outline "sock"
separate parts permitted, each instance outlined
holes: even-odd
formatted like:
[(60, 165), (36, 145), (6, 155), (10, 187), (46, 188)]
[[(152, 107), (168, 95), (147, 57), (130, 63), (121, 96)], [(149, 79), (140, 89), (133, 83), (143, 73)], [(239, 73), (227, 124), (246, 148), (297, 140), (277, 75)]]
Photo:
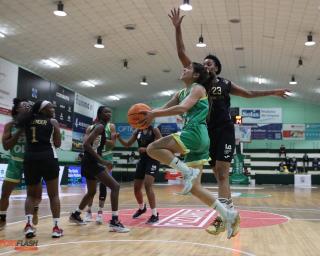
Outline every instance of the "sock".
[(0, 220), (2, 221), (6, 221), (6, 211), (0, 211)]
[(31, 224), (32, 223), (33, 215), (31, 214), (27, 214), (26, 216), (27, 224)]
[(170, 164), (169, 165), (169, 166), (182, 172), (184, 176), (186, 175), (190, 175), (191, 173), (191, 171), (189, 167), (183, 162), (176, 157), (174, 157)]
[(53, 218), (53, 224), (54, 228), (56, 226), (58, 226), (59, 220), (59, 218)]
[(144, 209), (144, 203), (140, 204), (139, 205), (139, 209), (142, 210)]
[(157, 216), (157, 209), (155, 208), (150, 210), (152, 210), (152, 215)]
[(212, 206), (212, 208), (216, 209), (223, 218), (225, 219), (227, 218), (227, 214), (228, 210), (219, 200), (215, 200), (215, 201)]
[(228, 209), (232, 209), (233, 211), (234, 207), (232, 198), (229, 198), (227, 201), (227, 207)]
[(112, 221), (118, 221), (118, 211), (112, 211)]

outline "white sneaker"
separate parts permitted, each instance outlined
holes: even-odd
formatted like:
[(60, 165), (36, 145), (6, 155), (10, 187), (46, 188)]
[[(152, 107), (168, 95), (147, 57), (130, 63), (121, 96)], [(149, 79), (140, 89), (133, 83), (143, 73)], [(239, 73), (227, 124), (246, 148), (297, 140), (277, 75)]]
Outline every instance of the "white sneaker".
[(109, 223), (109, 232), (127, 233), (131, 230), (130, 229), (125, 227), (120, 221), (115, 221), (111, 220)]
[(96, 224), (100, 225), (103, 224), (103, 214), (102, 213), (98, 213), (96, 217)]
[(86, 222), (92, 222), (93, 220), (92, 212), (86, 212), (84, 220)]
[(227, 215), (226, 221), (227, 233), (227, 238), (229, 239), (236, 236), (238, 234), (240, 227), (240, 216), (238, 211), (234, 210), (228, 210)]
[(190, 168), (191, 172), (191, 174), (187, 175), (184, 176), (184, 187), (182, 191), (181, 192), (182, 195), (187, 195), (191, 190), (193, 186), (194, 181), (195, 181), (198, 176), (200, 172), (200, 170), (198, 169)]

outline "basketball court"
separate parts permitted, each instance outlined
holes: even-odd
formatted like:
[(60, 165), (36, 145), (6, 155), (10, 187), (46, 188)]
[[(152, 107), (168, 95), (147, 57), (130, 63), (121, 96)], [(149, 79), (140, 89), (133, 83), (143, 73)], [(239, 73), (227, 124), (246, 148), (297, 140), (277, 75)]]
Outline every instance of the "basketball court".
[[(48, 199), (43, 199), (39, 212), (41, 216), (37, 228), (37, 248), (32, 251), (20, 251), (19, 255), (69, 255), (73, 254), (82, 255), (168, 255), (173, 254), (194, 255), (316, 255), (320, 248), (318, 243), (320, 223), (319, 208), (315, 207), (319, 199), (318, 188), (310, 189), (299, 189), (291, 187), (274, 186), (236, 187), (233, 191), (239, 195), (233, 198), (240, 212), (241, 220), (241, 230), (239, 236), (227, 241), (225, 233), (215, 236), (208, 234), (204, 230), (215, 216), (215, 212), (205, 207), (191, 196), (183, 196), (175, 194), (182, 188), (177, 185), (159, 185), (155, 188), (159, 206), (160, 221), (152, 226), (144, 224), (150, 215), (150, 210), (138, 219), (132, 219), (132, 215), (136, 209), (130, 184), (124, 184), (121, 189), (120, 206), (120, 218), (124, 224), (130, 228), (131, 232), (126, 234), (112, 233), (108, 231), (107, 223), (110, 217), (110, 212), (106, 211), (104, 215), (105, 224), (100, 226), (93, 221), (82, 227), (68, 222), (69, 214), (76, 206), (85, 190), (81, 187), (66, 187), (62, 189), (64, 195), (61, 199), (62, 205), (62, 225), (65, 234), (62, 239), (54, 240), (50, 238), (51, 216), (48, 206)], [(25, 240), (22, 232), (24, 225), (23, 201), (13, 198), (9, 212), (8, 226), (1, 233), (1, 241), (8, 240)], [(17, 253), (13, 245), (1, 247), (0, 255), (9, 255)], [(214, 194), (218, 189), (214, 186), (207, 186)], [(25, 191), (20, 191), (14, 195), (23, 195)], [(107, 207), (110, 211), (110, 205), (106, 202)]]

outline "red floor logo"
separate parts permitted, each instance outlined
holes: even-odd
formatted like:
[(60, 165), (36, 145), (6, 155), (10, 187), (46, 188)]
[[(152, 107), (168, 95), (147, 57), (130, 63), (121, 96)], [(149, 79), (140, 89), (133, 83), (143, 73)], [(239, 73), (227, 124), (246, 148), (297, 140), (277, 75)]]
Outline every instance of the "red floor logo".
[[(208, 208), (160, 208), (158, 209), (160, 221), (152, 225), (146, 223), (151, 214), (151, 209), (137, 219), (132, 219), (132, 216), (137, 209), (129, 209), (121, 210), (119, 218), (123, 224), (132, 227), (141, 227), (164, 228), (204, 228), (210, 225), (210, 224), (217, 215), (215, 210)], [(241, 223), (240, 228), (248, 228), (263, 227), (277, 225), (284, 223), (288, 221), (288, 217), (272, 213), (256, 211), (240, 210)], [(110, 220), (110, 215), (104, 215), (105, 221)]]

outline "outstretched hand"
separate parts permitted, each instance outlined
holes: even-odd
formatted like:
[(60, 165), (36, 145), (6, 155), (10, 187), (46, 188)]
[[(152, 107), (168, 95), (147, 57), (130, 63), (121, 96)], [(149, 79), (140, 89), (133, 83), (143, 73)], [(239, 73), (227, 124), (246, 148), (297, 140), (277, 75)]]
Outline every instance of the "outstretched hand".
[(289, 97), (291, 92), (291, 90), (287, 89), (276, 89), (273, 91), (273, 95), (276, 96), (284, 98), (284, 99)]
[(184, 17), (184, 15), (180, 17), (180, 9), (178, 8), (174, 8), (171, 10), (171, 14), (168, 14), (168, 15), (172, 22), (175, 27), (176, 28), (180, 26), (182, 21)]

